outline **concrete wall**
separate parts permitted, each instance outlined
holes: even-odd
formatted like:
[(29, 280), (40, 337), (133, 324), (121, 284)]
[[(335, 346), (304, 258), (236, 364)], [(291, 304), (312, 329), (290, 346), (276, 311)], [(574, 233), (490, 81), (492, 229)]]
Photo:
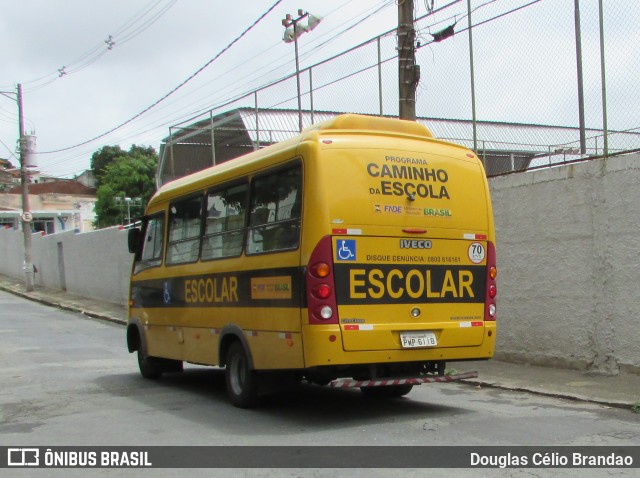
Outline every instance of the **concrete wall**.
[[(640, 373), (640, 342), (638, 333), (640, 317), (640, 233), (640, 156), (636, 155), (518, 174), (490, 179), (496, 224), (498, 264), (498, 336), (496, 357), (504, 360), (585, 370), (609, 374), (624, 372)], [(36, 285), (62, 289), (64, 280), (68, 292), (126, 305), (131, 256), (127, 251), (127, 231), (113, 228), (81, 234), (69, 232), (47, 236), (33, 235), (34, 263), (38, 269)], [(20, 231), (0, 230), (0, 273), (23, 280), (23, 237)], [(64, 263), (64, 275), (57, 265)]]
[[(37, 271), (34, 281), (36, 286), (64, 289), (73, 294), (100, 299), (110, 302), (126, 305), (128, 300), (128, 282), (131, 269), (132, 257), (127, 248), (127, 231), (116, 227), (85, 233), (77, 233), (72, 231), (44, 236), (40, 234), (32, 234), (32, 259)], [(22, 280), (24, 279), (23, 267), (24, 259), (22, 231), (1, 229), (0, 234), (0, 273)]]
[(496, 225), (499, 282), (497, 357), (506, 360), (587, 370), (613, 375), (621, 371), (640, 373), (640, 343), (638, 339), (640, 266), (640, 187), (640, 156), (634, 155), (494, 178), (490, 181)]

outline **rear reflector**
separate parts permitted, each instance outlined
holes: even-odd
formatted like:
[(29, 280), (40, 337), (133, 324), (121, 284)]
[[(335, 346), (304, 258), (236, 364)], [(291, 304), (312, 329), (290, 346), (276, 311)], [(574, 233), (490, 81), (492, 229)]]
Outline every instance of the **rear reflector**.
[(332, 229), (332, 234), (337, 235), (362, 235), (362, 231), (363, 230), (359, 229), (336, 228)]
[(487, 240), (487, 237), (489, 237), (485, 234), (473, 234), (465, 233), (463, 236), (464, 239), (471, 240)]

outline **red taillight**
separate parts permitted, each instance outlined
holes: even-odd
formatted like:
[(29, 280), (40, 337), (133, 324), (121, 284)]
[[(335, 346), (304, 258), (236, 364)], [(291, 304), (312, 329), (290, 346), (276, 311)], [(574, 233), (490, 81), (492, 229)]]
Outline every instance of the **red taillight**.
[(495, 245), (491, 242), (487, 242), (487, 268), (486, 285), (485, 308), (485, 321), (495, 321), (497, 314), (496, 304), (497, 288), (496, 278), (497, 278), (496, 256)]
[(331, 236), (325, 236), (320, 240), (312, 253), (307, 267), (306, 278), (306, 290), (309, 324), (335, 324), (339, 323), (335, 295), (335, 284), (333, 272), (333, 264), (332, 241)]
[(314, 287), (312, 291), (313, 295), (319, 299), (326, 299), (330, 297), (331, 295), (331, 287), (327, 284), (322, 283), (324, 284), (319, 284)]

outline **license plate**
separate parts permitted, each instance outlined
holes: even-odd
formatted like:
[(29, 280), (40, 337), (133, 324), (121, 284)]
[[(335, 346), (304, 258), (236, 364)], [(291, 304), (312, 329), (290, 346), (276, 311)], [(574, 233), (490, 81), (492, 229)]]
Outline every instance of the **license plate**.
[(435, 333), (431, 331), (423, 331), (419, 332), (404, 332), (400, 334), (402, 348), (409, 348), (430, 347), (437, 346), (437, 341)]

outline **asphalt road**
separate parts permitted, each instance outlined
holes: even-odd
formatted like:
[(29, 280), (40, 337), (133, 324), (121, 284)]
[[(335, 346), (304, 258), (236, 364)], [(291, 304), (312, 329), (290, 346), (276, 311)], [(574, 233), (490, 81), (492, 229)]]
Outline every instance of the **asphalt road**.
[[(260, 408), (249, 410), (236, 409), (227, 402), (223, 370), (188, 365), (183, 374), (163, 377), (160, 381), (149, 381), (139, 377), (135, 355), (127, 353), (123, 326), (50, 308), (0, 291), (0, 446), (31, 446), (248, 445), (340, 446), (345, 445), (453, 445), (478, 446), (483, 445), (582, 446), (587, 445), (640, 446), (640, 414), (620, 409), (465, 384), (432, 384), (416, 387), (406, 398), (384, 401), (365, 399), (358, 390), (337, 390), (305, 385), (294, 391), (269, 397)], [(390, 470), (249, 470), (243, 470), (242, 476), (391, 476)], [(130, 477), (131, 470), (10, 470), (13, 476), (85, 476), (88, 472)], [(484, 470), (482, 476), (526, 476), (531, 470)], [(575, 476), (578, 470), (553, 470), (535, 470), (534, 476)], [(478, 470), (442, 470), (434, 476), (478, 476)], [(176, 476), (176, 470), (138, 470), (153, 476)], [(403, 469), (392, 476), (424, 476), (424, 470)], [(609, 476), (634, 476), (631, 470), (615, 469), (606, 471)], [(214, 476), (239, 476), (239, 470), (218, 470)], [(602, 470), (581, 470), (581, 476), (602, 476)], [(193, 474), (212, 476), (210, 471), (193, 469)]]

